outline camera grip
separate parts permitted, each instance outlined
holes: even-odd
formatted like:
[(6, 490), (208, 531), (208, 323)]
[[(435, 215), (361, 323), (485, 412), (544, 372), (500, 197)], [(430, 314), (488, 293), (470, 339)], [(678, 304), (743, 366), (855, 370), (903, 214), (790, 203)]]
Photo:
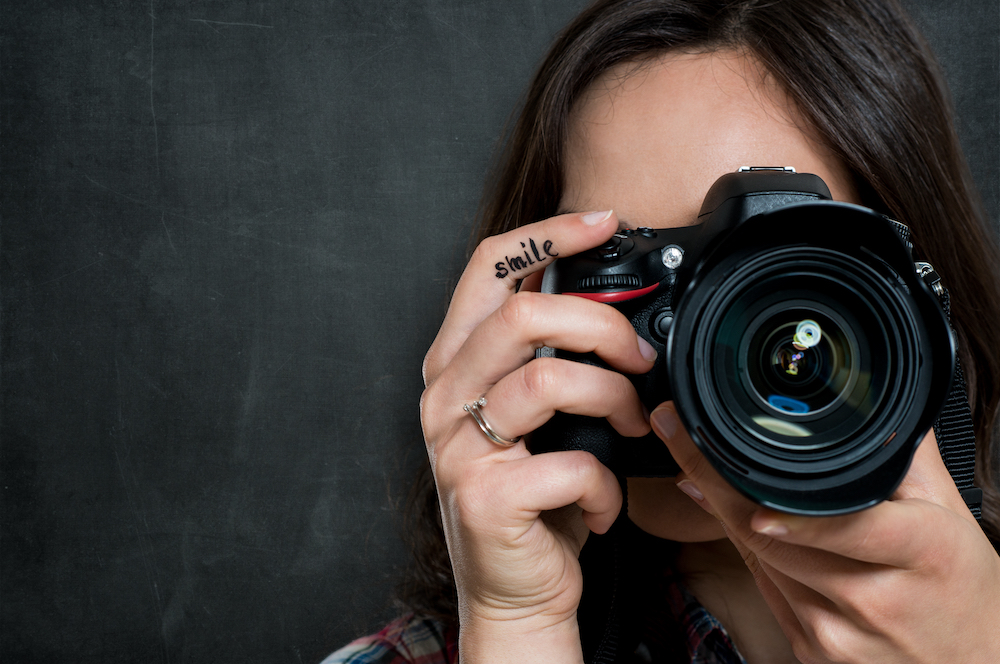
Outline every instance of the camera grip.
[[(664, 443), (652, 431), (643, 437), (633, 438), (622, 436), (604, 419), (556, 411), (553, 416), (526, 439), (527, 449), (533, 454), (569, 450), (580, 450), (589, 452), (619, 476), (632, 477), (674, 477), (680, 470)], [(607, 368), (611, 368), (594, 354), (578, 354), (544, 347), (537, 352), (538, 356), (559, 357)], [(652, 371), (658, 376), (629, 376), (633, 383), (645, 383), (657, 378), (663, 369), (659, 366)], [(641, 395), (644, 390), (643, 385), (636, 384)]]
[(591, 453), (620, 477), (674, 477), (680, 470), (664, 443), (652, 432), (640, 438), (627, 438), (615, 431), (605, 419), (569, 414), (557, 411), (551, 419), (530, 435), (528, 450), (534, 454), (567, 450), (583, 450)]

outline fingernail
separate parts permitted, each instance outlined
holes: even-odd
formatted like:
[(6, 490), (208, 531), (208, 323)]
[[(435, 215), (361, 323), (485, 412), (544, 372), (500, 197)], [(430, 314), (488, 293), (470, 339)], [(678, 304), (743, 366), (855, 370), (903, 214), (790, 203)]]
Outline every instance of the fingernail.
[(766, 535), (769, 537), (780, 537), (788, 534), (788, 526), (787, 526), (779, 521), (767, 521), (769, 522), (759, 524), (753, 529), (762, 535)]
[(773, 520), (762, 520), (752, 523), (752, 529), (756, 532), (772, 537), (780, 537), (789, 534), (789, 527), (784, 522)]
[(674, 409), (668, 406), (656, 408), (651, 415), (651, 423), (658, 431), (662, 437), (669, 438), (673, 438), (677, 431), (680, 423)]
[(704, 496), (693, 481), (685, 479), (677, 483), (677, 487), (683, 492), (698, 502), (704, 501)]
[(637, 335), (638, 344), (641, 355), (649, 362), (653, 362), (657, 357), (657, 352), (651, 344), (642, 337)]
[(608, 219), (611, 215), (613, 211), (611, 209), (607, 211), (593, 212), (583, 215), (581, 218), (584, 223), (589, 226), (594, 226)]

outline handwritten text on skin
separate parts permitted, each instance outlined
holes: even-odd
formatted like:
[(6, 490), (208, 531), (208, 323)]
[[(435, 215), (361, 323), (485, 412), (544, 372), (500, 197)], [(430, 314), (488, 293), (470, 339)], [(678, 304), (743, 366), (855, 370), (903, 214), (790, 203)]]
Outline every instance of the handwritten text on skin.
[(550, 257), (554, 258), (558, 256), (558, 253), (552, 251), (552, 241), (547, 240), (542, 243), (541, 254), (534, 240), (529, 238), (530, 252), (534, 257), (534, 261), (529, 253), (527, 245), (522, 241), (520, 246), (526, 250), (522, 253), (524, 257), (518, 256), (510, 257), (505, 255), (505, 261), (500, 261), (495, 264), (496, 273), (496, 277), (501, 279), (507, 276), (511, 273), (525, 269), (537, 262), (541, 262)]

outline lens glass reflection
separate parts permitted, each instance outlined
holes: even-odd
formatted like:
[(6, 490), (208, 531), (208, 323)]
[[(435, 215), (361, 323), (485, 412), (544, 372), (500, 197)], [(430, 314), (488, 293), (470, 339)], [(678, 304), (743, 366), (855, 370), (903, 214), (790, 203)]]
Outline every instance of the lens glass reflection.
[(814, 413), (828, 407), (839, 399), (852, 380), (857, 378), (857, 357), (851, 343), (839, 325), (819, 312), (782, 311), (763, 321), (753, 332), (747, 350), (746, 365), (750, 384), (759, 400), (781, 413), (793, 416)]

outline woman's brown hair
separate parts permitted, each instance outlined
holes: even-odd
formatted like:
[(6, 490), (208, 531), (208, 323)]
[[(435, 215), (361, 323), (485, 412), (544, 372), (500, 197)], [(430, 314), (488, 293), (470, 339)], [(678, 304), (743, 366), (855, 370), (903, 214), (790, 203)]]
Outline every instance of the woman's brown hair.
[[(1000, 389), (1000, 258), (958, 141), (946, 85), (928, 46), (895, 0), (598, 0), (560, 34), (534, 78), (486, 188), (480, 210), (478, 240), (557, 214), (563, 187), (562, 159), (571, 108), (584, 89), (610, 67), (676, 49), (697, 51), (738, 50), (756, 58), (797, 103), (800, 114), (853, 175), (864, 203), (906, 223), (913, 233), (914, 257), (934, 264), (950, 291), (952, 321), (960, 341), (960, 354), (968, 380), (977, 444), (977, 485), (984, 490), (983, 527), (996, 547), (1000, 541), (1000, 499), (996, 420)], [(411, 540), (415, 563), (401, 590), (403, 600), (414, 609), (455, 622), (455, 590), (440, 525), (440, 514), (429, 469), (425, 469), (415, 486)]]

